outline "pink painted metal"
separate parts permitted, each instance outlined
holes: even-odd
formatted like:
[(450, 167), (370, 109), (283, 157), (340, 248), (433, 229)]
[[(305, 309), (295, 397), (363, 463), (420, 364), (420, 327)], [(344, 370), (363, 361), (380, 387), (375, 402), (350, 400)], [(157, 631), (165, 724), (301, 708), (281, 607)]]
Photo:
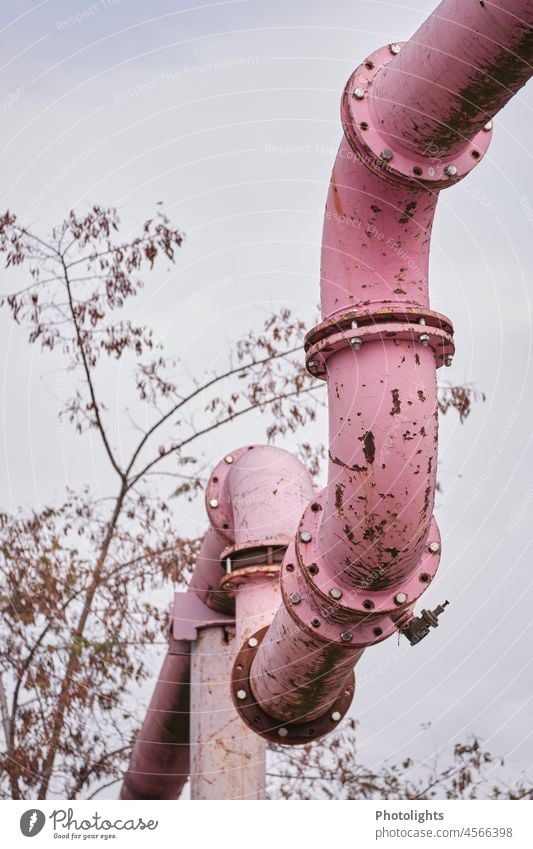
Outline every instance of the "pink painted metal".
[[(487, 149), (490, 128), (482, 128), (530, 75), (532, 2), (468, 3), (446, 0), (406, 46), (376, 50), (352, 76), (343, 95), (342, 116), (345, 133), (333, 170), (324, 223), (321, 274), (322, 323), (307, 336), (308, 370), (328, 381), (329, 429), (328, 487), (306, 511), (283, 565), (281, 581), (284, 602), (251, 662), (249, 681), (258, 705), (269, 715), (290, 725), (325, 718), (366, 646), (382, 640), (411, 621), (414, 603), (434, 577), (440, 556), (438, 530), (432, 516), (436, 479), (437, 421), (436, 367), (450, 363), (454, 348), (452, 323), (428, 309), (428, 262), (431, 231), (438, 189), (463, 177)], [(460, 152), (457, 166), (450, 162)]]
[(176, 654), (167, 654), (142, 726), (138, 734), (131, 760), (121, 791), (121, 799), (177, 799), (189, 777), (189, 702), (190, 646), (188, 642), (183, 641), (174, 647)]
[(432, 157), (437, 150), (456, 155), (530, 78), (533, 59), (533, 0), (468, 0), (444, 0), (382, 72), (378, 76), (371, 99), (376, 124), (383, 128), (386, 146), (394, 149), (398, 145)]

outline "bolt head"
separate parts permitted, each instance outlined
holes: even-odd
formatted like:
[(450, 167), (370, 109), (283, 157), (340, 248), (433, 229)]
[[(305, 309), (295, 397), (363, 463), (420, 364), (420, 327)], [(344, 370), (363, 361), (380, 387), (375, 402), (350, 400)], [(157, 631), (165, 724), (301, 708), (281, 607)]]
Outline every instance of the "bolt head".
[(444, 359), (445, 366), (448, 367), (452, 366), (453, 362), (453, 356), (451, 355), (446, 355)]
[(248, 646), (252, 648), (256, 648), (258, 646), (258, 642), (257, 638), (253, 637), (252, 637), (248, 639)]
[(492, 130), (493, 126), (493, 122), (494, 121), (490, 120), (484, 125), (483, 130), (486, 132), (488, 132)]
[(440, 543), (436, 541), (434, 541), (430, 543), (428, 547), (430, 552), (435, 554), (440, 552), (441, 548)]
[(458, 171), (456, 166), (452, 164), (448, 165), (444, 168), (444, 173), (449, 177), (453, 177), (457, 175)]
[(247, 694), (245, 690), (241, 689), (237, 691), (236, 695), (238, 700), (245, 700), (247, 696)]
[(346, 642), (350, 642), (353, 638), (353, 634), (349, 631), (345, 631), (340, 634), (340, 637), (341, 641)]
[(353, 97), (358, 100), (360, 100), (364, 99), (365, 95), (365, 91), (361, 88), (359, 88), (359, 87), (355, 89), (353, 93)]
[(400, 605), (404, 604), (407, 600), (407, 594), (403, 592), (400, 592), (395, 595), (394, 600), (396, 604)]
[(311, 369), (315, 369), (318, 365), (317, 361), (313, 360), (308, 362), (308, 367)]
[(312, 534), (308, 531), (301, 531), (299, 536), (300, 536), (301, 543), (302, 542), (307, 543), (311, 541), (312, 539)]
[(391, 161), (393, 158), (393, 153), (391, 149), (387, 148), (386, 148), (381, 151), (380, 156), (384, 161)]
[(283, 737), (284, 737), (288, 736), (288, 732), (286, 728), (282, 727), (281, 726), (278, 730), (278, 736)]
[(338, 722), (341, 720), (342, 716), (340, 712), (338, 711), (334, 711), (331, 715), (331, 720), (334, 722)]
[(390, 52), (394, 55), (396, 55), (401, 51), (401, 47), (398, 43), (393, 43), (389, 45)]
[(423, 334), (419, 336), (419, 341), (420, 343), (423, 347), (427, 347), (429, 343), (430, 339), (429, 335), (427, 334)]
[(234, 461), (234, 457), (231, 455), (227, 455), (225, 458), (225, 462), (228, 464), (232, 464)]
[(356, 329), (358, 327), (358, 323), (357, 320), (353, 320), (351, 323), (351, 327), (352, 329)]
[(425, 318), (421, 317), (418, 321), (419, 324), (422, 325), (426, 325), (426, 321)]
[(295, 605), (300, 603), (301, 601), (301, 596), (297, 593), (295, 592), (290, 594), (289, 599), (290, 602)]
[(219, 506), (219, 502), (218, 499), (214, 498), (211, 498), (209, 502), (209, 506), (212, 508), (216, 508)]
[(360, 349), (360, 348), (362, 344), (362, 340), (358, 337), (355, 337), (350, 340), (351, 347), (356, 350)]
[(333, 587), (329, 592), (330, 597), (336, 600), (341, 599), (343, 595), (343, 594), (341, 589), (337, 587)]

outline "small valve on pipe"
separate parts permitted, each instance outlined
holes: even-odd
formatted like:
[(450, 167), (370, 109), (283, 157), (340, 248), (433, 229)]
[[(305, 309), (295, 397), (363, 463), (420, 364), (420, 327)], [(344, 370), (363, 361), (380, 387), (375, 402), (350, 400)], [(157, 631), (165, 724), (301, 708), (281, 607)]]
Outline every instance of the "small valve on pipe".
[(438, 625), (438, 618), (444, 611), (449, 602), (445, 601), (442, 605), (438, 605), (433, 611), (426, 610), (422, 610), (421, 615), (411, 619), (401, 628), (401, 632), (409, 641), (411, 645), (415, 645), (428, 635), (431, 627), (436, 628)]

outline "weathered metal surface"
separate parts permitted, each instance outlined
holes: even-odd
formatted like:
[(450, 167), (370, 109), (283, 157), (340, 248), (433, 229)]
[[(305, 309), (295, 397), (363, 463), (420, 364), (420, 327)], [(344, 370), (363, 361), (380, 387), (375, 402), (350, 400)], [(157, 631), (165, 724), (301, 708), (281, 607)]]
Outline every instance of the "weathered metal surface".
[(305, 717), (296, 722), (280, 721), (265, 711), (255, 697), (251, 677), (251, 666), (268, 629), (265, 627), (255, 633), (252, 640), (244, 643), (235, 661), (232, 674), (232, 693), (235, 706), (242, 718), (253, 731), (272, 742), (287, 745), (301, 745), (321, 737), (335, 729), (350, 707), (355, 688), (355, 681), (353, 671), (348, 675), (336, 699), (322, 715), (313, 720), (305, 721)]
[(188, 641), (175, 646), (176, 654), (167, 654), (142, 726), (138, 734), (128, 770), (121, 791), (121, 799), (177, 799), (189, 777), (189, 707), (190, 647)]
[[(240, 579), (236, 589), (236, 611), (237, 645), (241, 646), (247, 643), (248, 639), (258, 631), (270, 625), (281, 603), (281, 597), (279, 575), (279, 569), (274, 573), (255, 572), (242, 575)], [(268, 573), (272, 577), (267, 577)]]
[(376, 104), (374, 94), (387, 64), (396, 60), (387, 45), (370, 54), (348, 80), (341, 103), (341, 117), (346, 137), (354, 153), (363, 160), (368, 167), (378, 172), (389, 181), (404, 183), (416, 181), (417, 185), (436, 190), (453, 184), (468, 174), (481, 160), (488, 150), (492, 135), (491, 128), (481, 129), (471, 138), (463, 138), (461, 149), (453, 152), (431, 146), (421, 151), (411, 147), (407, 149), (402, 142), (402, 137), (391, 137), (387, 127), (376, 114)]
[(288, 452), (274, 446), (253, 445), (231, 452), (232, 463), (228, 464), (226, 458), (217, 465), (210, 478), (206, 491), (207, 510), (212, 525), (230, 546), (234, 546), (239, 552), (248, 547), (273, 545), (286, 546), (291, 539), (302, 512), (313, 493), (313, 485), (309, 473), (298, 459)]
[(284, 605), (279, 610), (253, 661), (250, 677), (251, 687), (256, 700), (266, 713), (280, 724), (294, 723), (299, 724), (312, 722), (327, 717), (347, 686), (354, 666), (365, 649), (352, 647), (349, 643), (330, 643), (317, 632), (313, 633), (296, 623)]
[(486, 124), (529, 79), (533, 62), (533, 0), (444, 0), (378, 76), (372, 95), (372, 106), (376, 122), (388, 135), (389, 147), (393, 149), (400, 144), (429, 158), (456, 153)]
[(217, 533), (213, 528), (209, 527), (205, 535), (188, 588), (197, 595), (199, 599), (213, 609), (231, 615), (234, 611), (233, 599), (220, 586), (220, 581), (223, 574), (221, 563), (221, 554), (226, 545), (225, 541)]
[(174, 640), (181, 641), (185, 640), (191, 642), (197, 638), (197, 628), (218, 624), (222, 625), (233, 624), (235, 617), (224, 614), (213, 609), (204, 604), (194, 592), (189, 589), (187, 592), (175, 592), (171, 614), (172, 624), (172, 636)]
[(235, 709), (231, 695), (231, 671), (237, 647), (234, 628), (211, 627), (200, 631), (192, 655), (191, 684), (191, 798), (196, 799), (261, 799), (264, 795), (265, 767), (265, 742), (244, 724)]

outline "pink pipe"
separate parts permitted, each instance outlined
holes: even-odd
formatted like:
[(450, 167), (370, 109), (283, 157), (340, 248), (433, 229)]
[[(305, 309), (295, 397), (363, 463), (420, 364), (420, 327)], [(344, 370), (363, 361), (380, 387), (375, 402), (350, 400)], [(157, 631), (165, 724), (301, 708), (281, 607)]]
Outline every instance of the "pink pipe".
[[(328, 569), (353, 584), (366, 580), (378, 569), (381, 573), (369, 586), (397, 585), (419, 562), (432, 514), (436, 477), (437, 421), (437, 394), (434, 353), (430, 347), (423, 347), (414, 339), (403, 341), (380, 339), (356, 350), (345, 348), (328, 359), (329, 463), (327, 498), (319, 533), (320, 548)], [(386, 305), (413, 305), (428, 310), (428, 271), (430, 236), (437, 196), (422, 187), (390, 184), (355, 158), (345, 139), (341, 144), (333, 172), (325, 211), (321, 268), (322, 311), (325, 320), (350, 310), (365, 312)]]
[(378, 76), (373, 95), (373, 105), (377, 122), (387, 133), (389, 146), (394, 148), (399, 144), (429, 156), (437, 149), (456, 154), (507, 102), (529, 80), (533, 58), (533, 0), (468, 0), (444, 0), (396, 56)]
[[(130, 762), (121, 791), (121, 799), (174, 799), (178, 798), (189, 776), (189, 721), (190, 643), (182, 641), (166, 656), (142, 726), (137, 736)], [(220, 555), (226, 543), (210, 528), (205, 535), (190, 583), (191, 587), (205, 603), (217, 609), (227, 607), (228, 594), (220, 591), (219, 586), (221, 574)]]
[(128, 770), (120, 794), (122, 799), (177, 799), (189, 777), (189, 706), (190, 646), (186, 641), (179, 646), (180, 654), (167, 654), (143, 724), (138, 734)]
[[(327, 490), (306, 511), (283, 565), (281, 581), (284, 602), (249, 665), (248, 678), (258, 708), (281, 723), (285, 742), (295, 742), (305, 725), (312, 738), (341, 716), (334, 700), (349, 692), (347, 673), (359, 659), (365, 647), (388, 637), (410, 620), (414, 603), (434, 576), (440, 553), (439, 533), (431, 517), (436, 483), (437, 415), (436, 365), (448, 364), (454, 351), (450, 321), (429, 310), (428, 286), (429, 243), (438, 189), (463, 177), (487, 149), (489, 128), (483, 126), (525, 81), (524, 63), (531, 51), (531, 34), (523, 24), (532, 25), (532, 0), (503, 4), (445, 1), (406, 47), (376, 51), (352, 76), (343, 97), (342, 116), (347, 139), (341, 143), (333, 171), (324, 220), (321, 280), (323, 322), (307, 336), (307, 363), (311, 373), (328, 379), (330, 448)], [(438, 142), (438, 162), (426, 145)], [(461, 153), (456, 164), (451, 161), (460, 139)], [(472, 41), (472, 29), (484, 34)], [(433, 157), (428, 165), (419, 153)], [(244, 653), (240, 665), (248, 669)]]

